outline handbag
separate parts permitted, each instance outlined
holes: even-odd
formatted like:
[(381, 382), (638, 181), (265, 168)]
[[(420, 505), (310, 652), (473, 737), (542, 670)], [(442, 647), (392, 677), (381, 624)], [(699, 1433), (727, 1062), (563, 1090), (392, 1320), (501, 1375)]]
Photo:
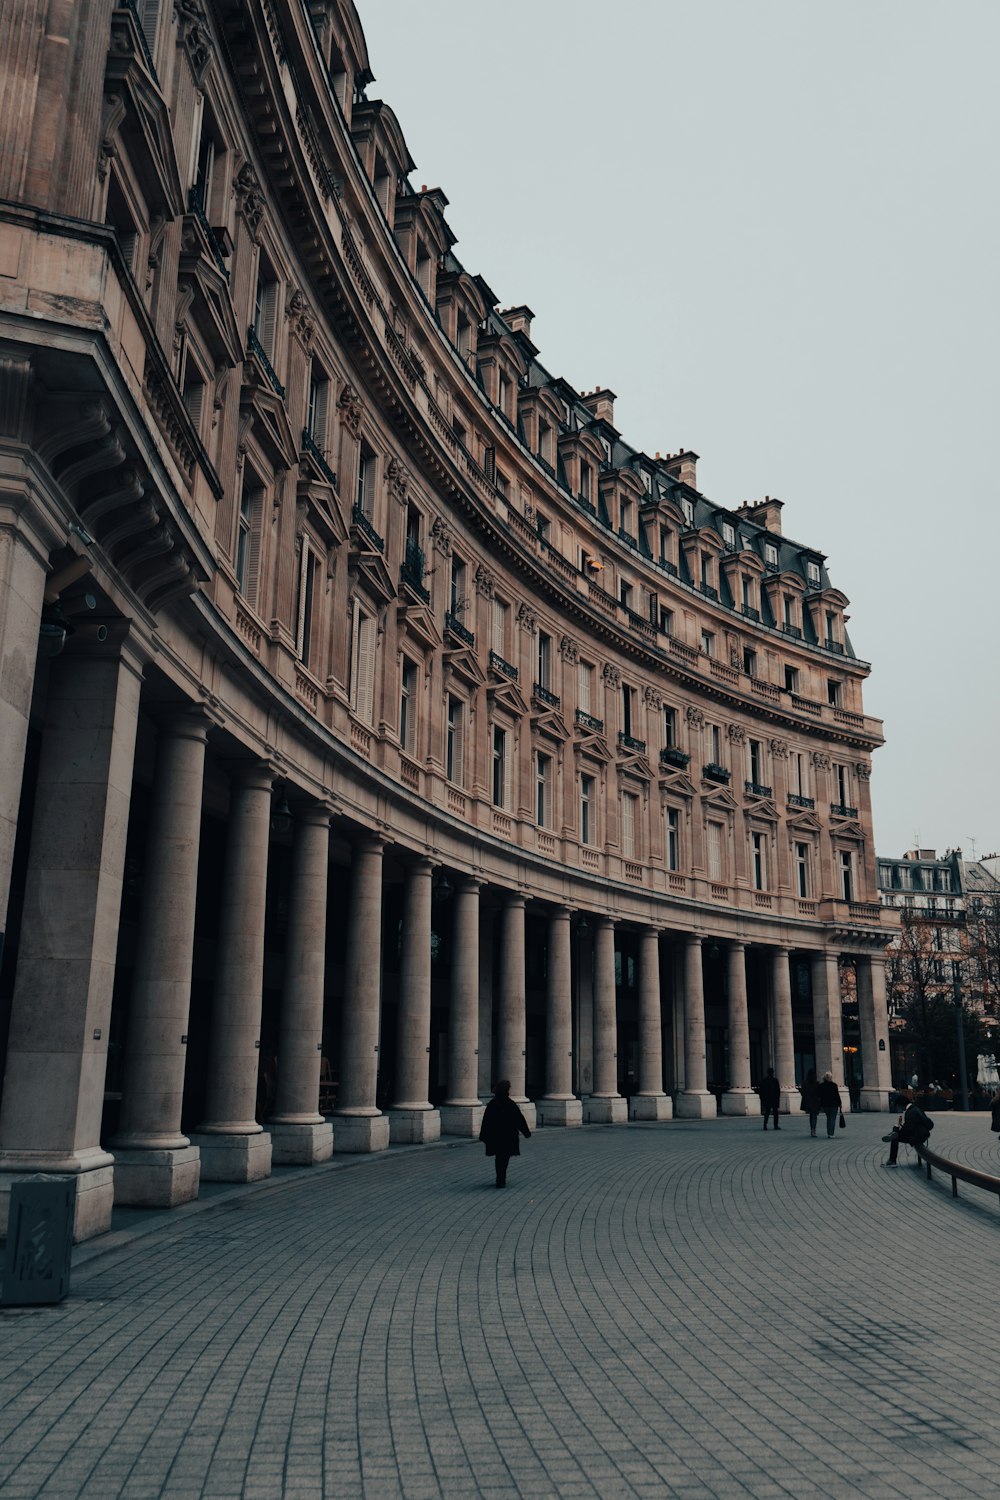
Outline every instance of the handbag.
[(846, 1122), (844, 1114), (841, 1109), (839, 1117), (839, 1127), (842, 1129), (846, 1128)]

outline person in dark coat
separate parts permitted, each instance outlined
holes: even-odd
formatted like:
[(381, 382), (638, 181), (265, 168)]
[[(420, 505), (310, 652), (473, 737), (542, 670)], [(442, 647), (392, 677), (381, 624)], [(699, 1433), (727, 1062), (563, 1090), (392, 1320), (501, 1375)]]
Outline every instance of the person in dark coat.
[(827, 1136), (833, 1138), (839, 1116), (842, 1111), (842, 1105), (840, 1093), (831, 1072), (826, 1072), (818, 1089), (820, 1108), (826, 1114), (827, 1128)]
[(510, 1099), (510, 1080), (501, 1080), (495, 1085), (494, 1096), (485, 1109), (479, 1137), (486, 1147), (486, 1155), (495, 1157), (496, 1188), (506, 1187), (507, 1168), (510, 1157), (520, 1154), (519, 1136), (529, 1139), (531, 1134), (523, 1114), (514, 1101)]
[(900, 1142), (916, 1145), (924, 1145), (935, 1125), (915, 1101), (910, 1101), (899, 1123), (887, 1138), (890, 1146), (889, 1158), (884, 1166), (896, 1166), (899, 1146)]
[(769, 1118), (773, 1113), (775, 1130), (780, 1129), (779, 1119), (780, 1099), (780, 1086), (773, 1069), (769, 1068), (766, 1076), (758, 1086), (758, 1091), (764, 1116), (763, 1129), (767, 1131)]
[(808, 1113), (811, 1137), (815, 1137), (819, 1113), (821, 1108), (819, 1092), (819, 1084), (817, 1080), (815, 1069), (810, 1069), (800, 1089), (802, 1111)]
[(992, 1096), (989, 1101), (989, 1106), (991, 1113), (991, 1132), (1000, 1133), (1000, 1088)]

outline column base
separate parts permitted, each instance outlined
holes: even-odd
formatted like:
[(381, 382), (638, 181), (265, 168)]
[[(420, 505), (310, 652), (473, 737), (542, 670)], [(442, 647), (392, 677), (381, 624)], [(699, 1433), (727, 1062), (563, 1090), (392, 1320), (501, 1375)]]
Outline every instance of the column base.
[(430, 1108), (424, 1109), (391, 1108), (385, 1113), (389, 1123), (389, 1139), (391, 1144), (420, 1144), (440, 1139), (441, 1133), (441, 1122), (439, 1110)]
[(862, 1087), (860, 1094), (860, 1111), (865, 1112), (890, 1112), (889, 1099), (890, 1090), (870, 1087)]
[(628, 1110), (626, 1098), (620, 1095), (607, 1095), (597, 1096), (591, 1095), (584, 1111), (587, 1123), (600, 1124), (623, 1124), (628, 1122)]
[(201, 1171), (200, 1149), (189, 1145), (181, 1148), (124, 1148), (115, 1150), (114, 1185), (114, 1202), (116, 1206), (155, 1207), (170, 1208), (198, 1199)]
[(682, 1091), (677, 1098), (675, 1108), (675, 1118), (703, 1119), (715, 1118), (718, 1114), (715, 1096), (708, 1092)]
[[(110, 1164), (86, 1170), (73, 1172), (57, 1172), (59, 1176), (72, 1181), (75, 1199), (73, 1242), (80, 1243), (110, 1230), (114, 1195), (114, 1168)], [(28, 1173), (35, 1174), (45, 1170), (36, 1163), (22, 1171), (0, 1170), (0, 1232), (6, 1237), (9, 1214), (10, 1192), (12, 1185)]]
[(629, 1101), (629, 1119), (636, 1121), (670, 1121), (673, 1117), (673, 1104), (670, 1096), (663, 1094), (634, 1094)]
[(250, 1183), (270, 1176), (272, 1161), (272, 1147), (270, 1134), (266, 1132), (245, 1135), (205, 1134), (194, 1132), (190, 1137), (192, 1145), (199, 1147), (201, 1158), (201, 1180), (207, 1181)]
[(332, 1157), (334, 1132), (332, 1123), (325, 1121), (321, 1123), (269, 1123), (272, 1146), (272, 1165), (312, 1165), (327, 1161)]
[(485, 1108), (481, 1103), (467, 1105), (461, 1104), (446, 1104), (440, 1107), (440, 1130), (442, 1135), (464, 1136), (474, 1139), (478, 1137)]
[(381, 1113), (368, 1116), (334, 1115), (334, 1154), (359, 1154), (387, 1150), (390, 1140), (389, 1119)]
[(794, 1115), (802, 1113), (802, 1102), (801, 1095), (798, 1089), (781, 1089), (780, 1110), (782, 1114)]
[(574, 1098), (564, 1099), (560, 1098), (550, 1099), (544, 1097), (537, 1101), (536, 1108), (537, 1123), (539, 1127), (559, 1126), (566, 1127), (581, 1127), (583, 1122), (583, 1108), (581, 1100)]
[(762, 1113), (760, 1099), (758, 1095), (750, 1090), (737, 1089), (723, 1092), (721, 1099), (721, 1114), (729, 1116), (760, 1117)]

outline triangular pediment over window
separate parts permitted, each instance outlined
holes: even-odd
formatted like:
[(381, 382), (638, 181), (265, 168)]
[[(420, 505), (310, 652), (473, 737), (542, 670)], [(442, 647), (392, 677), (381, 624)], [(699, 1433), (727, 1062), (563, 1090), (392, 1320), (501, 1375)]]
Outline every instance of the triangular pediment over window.
[(573, 748), (575, 754), (580, 757), (588, 757), (602, 764), (607, 764), (612, 758), (605, 737), (592, 732), (581, 734), (578, 726), (577, 735)]
[(813, 835), (822, 832), (822, 826), (818, 819), (810, 812), (803, 811), (789, 816), (787, 820), (787, 826), (790, 831), (796, 833)]
[(218, 364), (233, 368), (243, 360), (242, 344), (231, 301), (228, 285), (220, 270), (207, 259), (209, 252), (203, 229), (190, 214), (185, 220), (185, 227), (190, 223), (193, 227), (182, 240), (178, 285), (191, 291), (193, 316), (210, 352)]
[(290, 469), (297, 465), (299, 454), (283, 401), (275, 391), (261, 382), (255, 364), (249, 360), (244, 366), (244, 380), (241, 392), (241, 414), (250, 417), (256, 438), (277, 468)]
[(340, 513), (333, 501), (334, 495), (331, 485), (304, 477), (300, 474), (296, 490), (297, 501), (304, 509), (306, 519), (319, 536), (330, 546), (338, 546), (347, 540), (347, 529)]
[(349, 572), (371, 596), (382, 604), (386, 604), (396, 597), (396, 590), (383, 558), (380, 553), (358, 553), (352, 550), (349, 562)]
[(485, 676), (472, 650), (466, 646), (444, 651), (443, 657), (445, 680), (452, 676), (457, 677), (473, 687), (479, 687), (485, 680)]
[(487, 697), (491, 706), (504, 708), (511, 714), (520, 717), (527, 713), (527, 706), (520, 691), (512, 682), (493, 680), (487, 686)]
[(775, 824), (779, 821), (777, 809), (772, 799), (768, 798), (760, 798), (753, 801), (744, 808), (744, 816), (749, 821), (758, 820), (764, 822)]
[(533, 733), (563, 743), (569, 738), (569, 733), (560, 715), (552, 710), (546, 710), (539, 712), (533, 712), (531, 719), (531, 728)]
[(732, 795), (726, 790), (720, 787), (709, 792), (703, 792), (702, 800), (705, 807), (730, 812), (736, 812), (738, 805)]
[(865, 839), (865, 834), (860, 824), (852, 819), (839, 824), (834, 820), (831, 830), (831, 834), (838, 839), (845, 839), (863, 843)]
[(630, 775), (636, 777), (644, 782), (652, 781), (652, 773), (647, 759), (639, 753), (631, 753), (623, 754), (619, 752), (617, 768), (620, 774)]
[(661, 789), (688, 799), (693, 798), (696, 794), (696, 788), (687, 775), (683, 772), (678, 770), (664, 774), (664, 769), (661, 764), (659, 780), (659, 785)]
[(397, 607), (397, 617), (400, 624), (407, 634), (425, 648), (433, 650), (439, 648), (442, 643), (442, 637), (430, 608), (423, 603), (415, 604), (401, 599)]

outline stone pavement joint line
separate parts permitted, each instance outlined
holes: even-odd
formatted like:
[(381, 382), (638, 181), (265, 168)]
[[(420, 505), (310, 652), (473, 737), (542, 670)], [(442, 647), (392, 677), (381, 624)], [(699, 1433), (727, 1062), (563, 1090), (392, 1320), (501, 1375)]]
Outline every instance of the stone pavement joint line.
[[(801, 1117), (777, 1136), (744, 1119), (536, 1132), (500, 1195), (478, 1145), (392, 1150), (383, 1157), (298, 1171), (170, 1213), (120, 1216), (124, 1228), (75, 1252), (71, 1299), (57, 1308), (3, 1311), (0, 1320), (0, 1493), (5, 1499), (142, 1500), (491, 1500), (514, 1496), (576, 1500), (636, 1497), (887, 1500), (913, 1489), (979, 1498), (995, 1489), (1000, 1453), (991, 1384), (969, 1343), (969, 1309), (993, 1309), (999, 1221), (993, 1199), (970, 1193), (954, 1203), (946, 1180), (930, 1185), (911, 1167), (883, 1171), (885, 1116), (853, 1116), (835, 1140), (811, 1139)], [(986, 1117), (942, 1116), (934, 1140), (938, 1151), (989, 1170), (1000, 1170)]]

